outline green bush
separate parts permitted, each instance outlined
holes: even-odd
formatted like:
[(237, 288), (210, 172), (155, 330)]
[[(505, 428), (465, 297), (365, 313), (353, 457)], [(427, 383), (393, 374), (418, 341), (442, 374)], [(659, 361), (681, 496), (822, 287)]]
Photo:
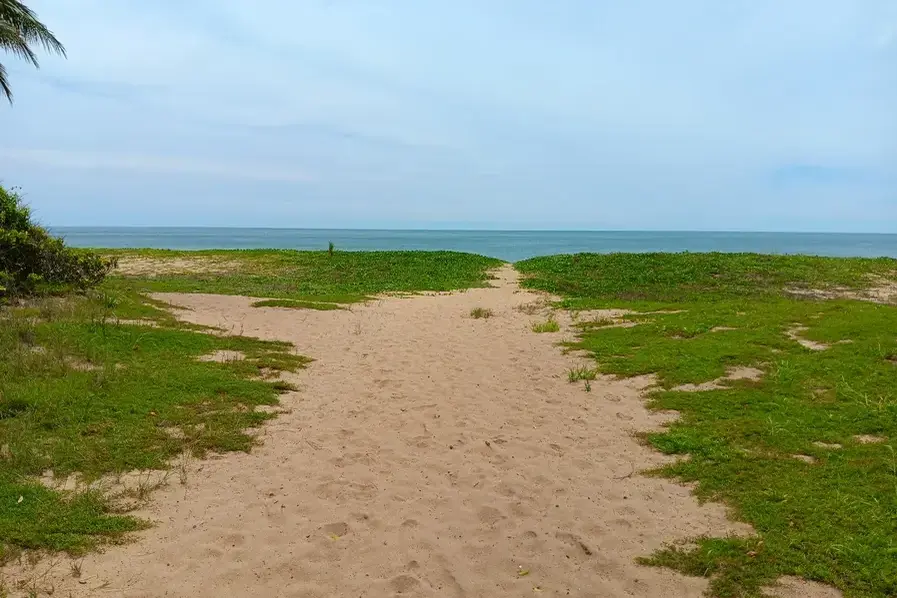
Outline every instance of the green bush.
[(0, 299), (31, 294), (43, 294), (85, 289), (99, 284), (114, 266), (114, 262), (91, 252), (79, 251), (66, 247), (61, 239), (53, 237), (44, 228), (32, 223), (29, 209), (23, 204), (21, 195), (14, 189), (9, 190), (0, 185)]

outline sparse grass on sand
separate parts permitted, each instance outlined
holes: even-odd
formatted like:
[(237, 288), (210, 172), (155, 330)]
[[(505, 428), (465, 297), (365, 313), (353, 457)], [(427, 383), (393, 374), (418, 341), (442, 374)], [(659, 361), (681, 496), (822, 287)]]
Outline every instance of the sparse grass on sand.
[(471, 318), (476, 319), (488, 319), (494, 316), (493, 310), (487, 308), (479, 307), (471, 309), (469, 314)]
[[(265, 373), (301, 368), (308, 359), (292, 353), (289, 344), (204, 334), (174, 323), (170, 316), (132, 293), (116, 297), (98, 293), (89, 297), (76, 296), (33, 300), (24, 305), (0, 309), (0, 563), (23, 549), (65, 550), (76, 554), (146, 526), (144, 522), (120, 512), (115, 499), (96, 492), (61, 492), (46, 487), (36, 480), (51, 469), (58, 481), (77, 473), (83, 482), (135, 470), (165, 469), (172, 458), (184, 452), (200, 457), (209, 451), (246, 451), (254, 441), (245, 431), (274, 416), (255, 410), (256, 405), (276, 405), (278, 394), (291, 388), (281, 382), (261, 379)], [(218, 351), (237, 351), (246, 358), (222, 363), (196, 359)], [(118, 318), (150, 322), (155, 326), (120, 323)]]
[(334, 303), (317, 302), (286, 299), (272, 299), (259, 301), (252, 303), (252, 307), (280, 307), (294, 309), (310, 309), (314, 310), (327, 311), (343, 309), (341, 305)]
[(554, 318), (550, 318), (543, 322), (538, 322), (533, 324), (532, 327), (533, 332), (540, 333), (554, 333), (560, 331), (560, 325)]
[[(690, 456), (654, 473), (696, 484), (698, 498), (726, 502), (735, 517), (752, 524), (758, 535), (747, 538), (696, 538), (693, 547), (671, 546), (645, 557), (643, 562), (711, 578), (710, 595), (722, 597), (760, 596), (762, 587), (787, 574), (830, 584), (852, 597), (897, 596), (897, 366), (897, 306), (845, 299), (825, 300), (793, 296), (793, 289), (864, 289), (878, 277), (894, 280), (897, 261), (724, 254), (618, 254), (539, 257), (516, 265), (524, 275), (522, 285), (562, 295), (566, 306), (573, 309), (624, 308), (641, 312), (626, 316), (636, 327), (580, 328), (581, 336), (571, 347), (588, 351), (597, 359), (597, 371), (623, 376), (656, 373), (660, 387), (649, 394), (649, 407), (679, 411), (682, 417), (662, 432), (645, 434), (645, 440), (665, 454)], [(764, 371), (763, 379), (728, 381), (724, 388), (696, 392), (675, 391), (676, 385), (720, 379), (733, 366), (751, 366)], [(798, 338), (817, 341), (817, 351), (798, 343)]]
[(465, 253), (406, 251), (371, 252), (264, 250), (169, 251), (165, 250), (104, 250), (98, 250), (104, 255), (117, 257), (122, 265), (105, 284), (107, 289), (149, 292), (195, 292), (240, 295), (270, 299), (289, 299), (314, 303), (350, 303), (360, 301), (377, 294), (428, 291), (445, 291), (488, 286), (489, 270), (502, 265), (500, 260)]

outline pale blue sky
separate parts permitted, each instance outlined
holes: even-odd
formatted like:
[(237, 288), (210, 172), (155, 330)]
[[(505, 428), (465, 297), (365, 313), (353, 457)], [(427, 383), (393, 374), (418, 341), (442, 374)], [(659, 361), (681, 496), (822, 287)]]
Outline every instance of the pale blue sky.
[(0, 180), (23, 187), (41, 220), (54, 225), (227, 225), (299, 227), (504, 228), (843, 231), (897, 232), (897, 4), (892, 0), (553, 0), (30, 0), (30, 4), (68, 47), (69, 60), (46, 57), (39, 72), (4, 55), (17, 98), (12, 108), (0, 104)]

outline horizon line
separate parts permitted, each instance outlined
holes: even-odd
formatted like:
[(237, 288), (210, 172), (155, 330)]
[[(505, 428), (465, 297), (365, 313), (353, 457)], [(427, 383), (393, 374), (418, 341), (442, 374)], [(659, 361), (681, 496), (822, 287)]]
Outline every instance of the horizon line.
[(519, 233), (707, 233), (752, 234), (792, 234), (811, 235), (815, 234), (836, 235), (869, 235), (896, 236), (897, 232), (828, 231), (764, 230), (724, 229), (570, 229), (476, 228), (370, 228), (298, 227), (246, 226), (226, 225), (43, 225), (49, 229), (197, 229), (259, 230), (280, 231), (312, 231), (331, 232), (336, 231), (359, 232), (444, 232)]

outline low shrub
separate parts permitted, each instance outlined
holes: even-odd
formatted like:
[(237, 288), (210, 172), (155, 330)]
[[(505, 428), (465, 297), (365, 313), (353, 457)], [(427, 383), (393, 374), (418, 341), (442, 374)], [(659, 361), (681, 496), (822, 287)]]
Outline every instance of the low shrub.
[(116, 262), (87, 251), (76, 250), (65, 246), (63, 240), (52, 236), (47, 230), (32, 221), (30, 212), (17, 190), (0, 187), (0, 299), (27, 295), (57, 293), (73, 290), (82, 290), (100, 284)]

